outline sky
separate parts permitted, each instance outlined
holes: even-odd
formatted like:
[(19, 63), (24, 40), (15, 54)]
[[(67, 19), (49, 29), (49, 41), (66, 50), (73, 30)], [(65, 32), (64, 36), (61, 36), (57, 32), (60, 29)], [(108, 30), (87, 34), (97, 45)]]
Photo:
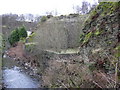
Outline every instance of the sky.
[[(17, 14), (28, 14), (28, 13), (41, 15), (45, 15), (47, 11), (48, 12), (49, 12), (53, 11), (58, 13), (59, 14), (63, 14), (63, 15), (71, 13), (73, 13), (73, 5), (81, 5), (81, 2), (84, 1), (84, 0), (1, 0), (0, 10), (0, 14), (10, 13)], [(86, 1), (91, 2), (89, 3), (93, 4), (99, 0), (85, 0)]]

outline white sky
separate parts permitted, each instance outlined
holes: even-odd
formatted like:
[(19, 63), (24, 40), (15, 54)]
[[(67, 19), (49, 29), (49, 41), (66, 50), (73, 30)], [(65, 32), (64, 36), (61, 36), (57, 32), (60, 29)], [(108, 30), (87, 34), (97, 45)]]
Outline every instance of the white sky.
[[(81, 5), (81, 2), (85, 0), (2, 0), (1, 0), (0, 9), (0, 14), (11, 13), (21, 14), (25, 14), (29, 13), (42, 15), (46, 14), (44, 13), (48, 11), (53, 11), (58, 10), (56, 11), (60, 14), (68, 14), (73, 12), (73, 8), (72, 10), (73, 5)], [(91, 4), (96, 3), (94, 2), (99, 0), (86, 0), (87, 1), (91, 3)]]

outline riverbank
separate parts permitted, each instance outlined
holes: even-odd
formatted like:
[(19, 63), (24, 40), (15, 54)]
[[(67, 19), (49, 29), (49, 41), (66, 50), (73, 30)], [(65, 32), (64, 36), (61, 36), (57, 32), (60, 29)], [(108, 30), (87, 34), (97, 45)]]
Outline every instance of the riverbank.
[(37, 72), (37, 67), (39, 67), (39, 63), (37, 61), (35, 56), (31, 54), (31, 55), (26, 53), (25, 49), (24, 46), (25, 48), (24, 43), (20, 42), (14, 47), (12, 47), (5, 52), (5, 55), (12, 59), (25, 68), (25, 70), (29, 71), (30, 76), (31, 75), (35, 75)]
[(7, 58), (3, 58), (3, 88), (39, 88), (40, 86), (40, 82), (38, 78), (36, 78), (36, 76), (30, 74), (29, 71), (19, 64), (18, 63), (18, 62), (10, 58), (6, 57)]

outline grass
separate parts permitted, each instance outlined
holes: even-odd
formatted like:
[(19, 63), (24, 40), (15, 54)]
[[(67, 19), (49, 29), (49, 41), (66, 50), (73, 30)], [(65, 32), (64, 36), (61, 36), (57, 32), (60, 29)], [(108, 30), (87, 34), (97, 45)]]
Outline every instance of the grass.
[(74, 48), (70, 48), (68, 49), (61, 49), (59, 52), (52, 49), (46, 50), (45, 51), (57, 54), (75, 54), (79, 52), (79, 48), (76, 48), (72, 49)]
[(32, 42), (28, 43), (25, 43), (25, 45), (36, 45), (38, 43), (36, 42)]

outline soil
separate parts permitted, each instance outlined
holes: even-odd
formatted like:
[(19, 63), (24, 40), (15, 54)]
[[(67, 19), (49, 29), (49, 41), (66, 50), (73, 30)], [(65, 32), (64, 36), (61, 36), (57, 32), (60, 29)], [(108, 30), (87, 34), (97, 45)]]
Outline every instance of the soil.
[(24, 44), (23, 43), (19, 43), (14, 47), (12, 47), (8, 50), (6, 54), (8, 55), (6, 56), (10, 56), (9, 57), (18, 59), (19, 58), (24, 58), (25, 54), (24, 48)]
[(15, 47), (12, 47), (8, 50), (7, 51), (5, 54), (9, 57), (15, 60), (16, 62), (17, 60), (17, 63), (24, 67), (25, 67), (25, 68), (29, 73), (31, 76), (35, 76), (40, 77), (38, 74), (37, 76), (38, 72), (37, 74), (37, 69), (36, 69), (38, 65), (39, 67), (39, 62), (38, 64), (36, 57), (28, 54), (26, 53), (24, 47), (24, 43), (19, 42)]
[[(106, 86), (108, 82), (109, 81), (114, 80), (110, 83), (112, 84), (115, 79), (114, 78), (114, 74), (113, 76), (109, 76), (103, 72), (99, 72), (99, 70), (97, 71), (93, 71), (93, 74), (89, 73), (89, 68), (88, 68), (84, 65), (84, 61), (82, 57), (79, 55), (57, 55), (57, 54), (50, 58), (50, 60), (47, 60), (48, 66), (44, 71), (44, 72), (41, 77), (40, 74), (36, 73), (35, 70), (36, 68), (39, 64), (36, 58), (36, 57), (26, 54), (24, 48), (24, 43), (18, 43), (16, 47), (13, 47), (8, 50), (6, 54), (10, 57), (15, 59), (16, 60), (21, 64), (24, 66), (31, 76), (35, 76), (39, 79), (42, 79), (43, 81), (43, 86), (48, 86), (53, 84), (55, 84), (51, 82), (54, 82), (58, 84), (58, 86), (62, 84), (56, 82), (58, 81), (55, 80), (63, 81), (64, 84), (68, 87), (69, 87), (68, 83), (65, 81), (69, 81), (65, 79), (68, 77), (69, 77), (77, 84), (75, 85), (79, 85), (75, 82), (81, 82), (78, 78), (78, 76), (81, 76), (81, 78), (92, 83), (96, 84), (97, 87), (97, 84), (99, 88), (107, 87)], [(108, 80), (108, 78), (111, 78), (111, 80)], [(71, 78), (70, 76), (71, 76), (73, 77)], [(54, 74), (54, 78), (53, 76)], [(82, 83), (78, 83), (80, 84)], [(82, 88), (82, 85), (81, 86)], [(84, 88), (84, 85), (83, 86)], [(88, 85), (87, 86), (88, 88)]]

